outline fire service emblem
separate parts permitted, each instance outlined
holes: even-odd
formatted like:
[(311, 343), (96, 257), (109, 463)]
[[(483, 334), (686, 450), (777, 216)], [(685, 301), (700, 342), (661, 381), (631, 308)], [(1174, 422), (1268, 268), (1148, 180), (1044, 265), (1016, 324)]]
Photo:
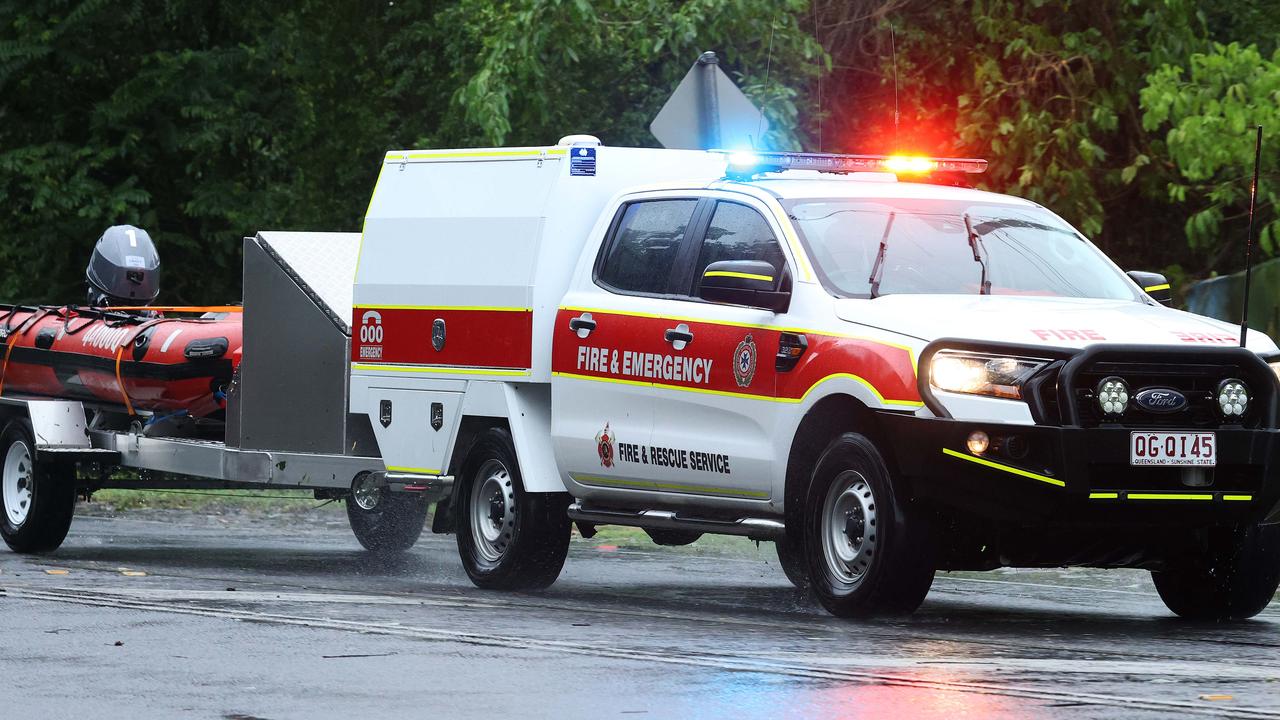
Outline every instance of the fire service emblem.
[(605, 427), (595, 438), (598, 453), (602, 467), (609, 468), (613, 467), (615, 462), (615, 445), (616, 439), (607, 422)]
[(752, 335), (748, 334), (737, 346), (734, 353), (733, 366), (733, 373), (738, 386), (744, 388), (750, 385), (754, 377), (757, 366), (757, 347)]

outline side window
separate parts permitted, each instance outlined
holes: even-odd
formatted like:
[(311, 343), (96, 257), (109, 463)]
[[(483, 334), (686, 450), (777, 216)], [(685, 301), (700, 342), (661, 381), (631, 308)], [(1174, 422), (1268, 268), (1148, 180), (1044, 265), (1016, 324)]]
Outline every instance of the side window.
[(772, 264), (776, 278), (785, 266), (785, 260), (782, 250), (769, 225), (757, 211), (747, 206), (728, 202), (718, 202), (700, 250), (696, 267), (695, 283), (699, 281), (706, 267), (712, 263), (724, 260), (759, 260)]
[(607, 254), (597, 272), (597, 280), (613, 289), (635, 293), (664, 294), (669, 291), (669, 285), (687, 228), (691, 220), (698, 201), (694, 199), (658, 200), (634, 202), (627, 205), (612, 240), (607, 246)]

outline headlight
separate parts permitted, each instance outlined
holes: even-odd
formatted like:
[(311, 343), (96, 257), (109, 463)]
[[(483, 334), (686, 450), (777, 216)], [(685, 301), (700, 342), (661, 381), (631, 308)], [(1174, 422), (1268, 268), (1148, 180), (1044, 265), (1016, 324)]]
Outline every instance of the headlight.
[(1116, 377), (1107, 377), (1100, 382), (1096, 393), (1099, 406), (1104, 415), (1117, 416), (1121, 414), (1127, 409), (1129, 401), (1129, 388), (1123, 379)]
[(1220, 384), (1218, 394), (1218, 401), (1221, 412), (1227, 417), (1239, 417), (1243, 415), (1248, 406), (1249, 400), (1249, 391), (1242, 381), (1233, 378), (1224, 381)]
[(1043, 360), (947, 350), (934, 354), (929, 368), (931, 385), (937, 389), (950, 392), (998, 397), (1012, 399), (1022, 399), (1021, 386), (1048, 362)]

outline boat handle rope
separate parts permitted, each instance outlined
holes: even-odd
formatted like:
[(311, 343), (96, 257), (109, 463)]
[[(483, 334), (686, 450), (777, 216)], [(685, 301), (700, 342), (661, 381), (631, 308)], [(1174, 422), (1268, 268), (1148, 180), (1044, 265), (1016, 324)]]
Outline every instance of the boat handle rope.
[(139, 336), (148, 329), (170, 321), (165, 318), (154, 318), (149, 321), (139, 325), (134, 333), (121, 340), (116, 352), (115, 361), (115, 375), (121, 396), (127, 412), (131, 418), (136, 415), (123, 380), (122, 371), (122, 362), (124, 350), (128, 347), (132, 347)]
[(6, 344), (6, 351), (4, 357), (3, 366), (0, 366), (0, 396), (3, 396), (4, 381), (7, 374), (7, 369), (12, 351), (18, 337), (17, 333), (13, 333), (9, 337)]
[(135, 414), (132, 405), (122, 378), (121, 365), (122, 358), (125, 346), (121, 345), (117, 350), (115, 360), (115, 375), (124, 404), (128, 414), (132, 418)]
[(50, 312), (44, 308), (38, 308), (23, 322), (13, 328), (9, 328), (8, 319), (14, 314), (11, 310), (5, 321), (6, 330), (9, 334), (6, 340), (6, 348), (3, 363), (0, 367), (0, 396), (3, 395), (4, 384), (11, 354), (18, 338)]

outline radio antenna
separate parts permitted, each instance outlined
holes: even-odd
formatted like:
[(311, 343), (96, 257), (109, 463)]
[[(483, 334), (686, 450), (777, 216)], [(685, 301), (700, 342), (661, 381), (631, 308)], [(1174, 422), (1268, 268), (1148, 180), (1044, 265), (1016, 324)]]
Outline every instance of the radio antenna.
[(892, 60), (894, 91), (894, 105), (895, 109), (894, 116), (894, 143), (896, 148), (898, 141), (900, 120), (899, 97), (899, 88), (896, 55), (896, 45), (895, 32), (892, 23), (890, 23), (891, 54)]
[[(770, 35), (766, 61), (766, 71), (764, 79), (764, 90), (766, 97), (766, 105), (770, 87), (769, 83), (770, 75), (772, 51), (776, 26), (776, 21), (771, 21)], [(757, 149), (763, 149), (762, 139), (761, 137), (764, 118), (764, 112), (762, 108), (758, 119), (757, 132), (752, 145)]]
[[(818, 111), (817, 115), (818, 123), (818, 151), (820, 154), (823, 150), (823, 68), (820, 66), (817, 87), (817, 97)], [(813, 4), (814, 26), (814, 39), (821, 48), (819, 12), (819, 4), (818, 0), (814, 0)], [(821, 57), (819, 61), (821, 64)]]
[(1246, 240), (1245, 270), (1243, 300), (1241, 316), (1240, 347), (1246, 347), (1248, 314), (1251, 285), (1252, 244), (1254, 233), (1254, 227), (1259, 178), (1263, 132), (1263, 126), (1257, 125), (1256, 130), (1255, 155), (1248, 216), (1248, 234)]

